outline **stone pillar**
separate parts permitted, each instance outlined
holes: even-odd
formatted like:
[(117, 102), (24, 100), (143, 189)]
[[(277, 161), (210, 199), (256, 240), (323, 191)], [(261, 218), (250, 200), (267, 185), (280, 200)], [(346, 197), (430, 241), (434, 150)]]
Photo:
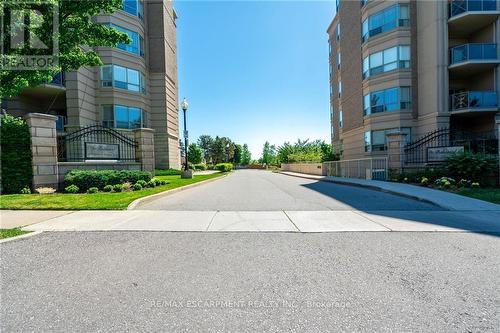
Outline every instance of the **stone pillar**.
[(406, 143), (406, 133), (396, 132), (394, 133), (387, 134), (387, 143), (388, 149), (387, 153), (388, 157), (388, 166), (389, 170), (393, 170), (397, 172), (397, 173), (401, 173), (403, 168), (404, 160), (404, 147)]
[(31, 135), (31, 147), (33, 158), (32, 162), (33, 170), (33, 189), (41, 187), (51, 187), (57, 189), (58, 185), (57, 145), (56, 121), (57, 117), (51, 115), (38, 113), (29, 113), (25, 118), (29, 127)]
[(147, 128), (142, 128), (134, 130), (134, 136), (137, 143), (136, 154), (142, 165), (142, 170), (150, 172), (154, 174), (155, 167), (154, 138), (154, 130)]

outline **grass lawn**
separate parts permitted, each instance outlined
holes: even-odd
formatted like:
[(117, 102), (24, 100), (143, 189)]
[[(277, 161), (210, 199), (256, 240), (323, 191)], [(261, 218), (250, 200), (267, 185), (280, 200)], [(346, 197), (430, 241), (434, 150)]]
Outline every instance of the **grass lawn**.
[(17, 236), (29, 233), (29, 231), (24, 231), (20, 229), (16, 228), (12, 229), (0, 229), (0, 239), (3, 239)]
[(469, 188), (459, 188), (461, 189), (457, 189), (455, 193), (465, 196), (471, 197), (477, 199), (486, 201), (498, 204), (500, 204), (500, 189), (498, 188), (487, 188), (483, 189), (481, 188), (477, 189)]
[(24, 195), (20, 194), (0, 196), (0, 209), (5, 209), (20, 210), (22, 209), (33, 210), (125, 210), (130, 203), (139, 198), (169, 190), (210, 179), (219, 177), (227, 173), (217, 173), (208, 175), (195, 175), (193, 179), (183, 179), (179, 176), (155, 176), (159, 179), (169, 181), (167, 185), (144, 189), (140, 191), (117, 193), (105, 193), (101, 192), (94, 194), (56, 194), (42, 195), (36, 194)]

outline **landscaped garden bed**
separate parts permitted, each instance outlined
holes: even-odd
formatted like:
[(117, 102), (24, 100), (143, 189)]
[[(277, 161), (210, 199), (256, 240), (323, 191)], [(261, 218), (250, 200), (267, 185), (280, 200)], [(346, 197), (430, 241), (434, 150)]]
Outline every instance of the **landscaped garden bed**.
[[(151, 195), (222, 176), (226, 173), (218, 173), (206, 175), (196, 175), (191, 179), (181, 179), (180, 175), (156, 176), (153, 178), (149, 175), (150, 180), (146, 181), (147, 175), (143, 175), (138, 178), (127, 178), (127, 182), (121, 182), (126, 178), (115, 177), (104, 178), (95, 174), (91, 177), (83, 177), (81, 172), (76, 180), (71, 178), (79, 172), (74, 172), (71, 177), (65, 177), (66, 190), (70, 187), (69, 191), (77, 193), (30, 194), (24, 194), (2, 195), (0, 198), (0, 209), (11, 209), (16, 210), (27, 209), (34, 210), (38, 209), (43, 210), (117, 210), (126, 209), (130, 203), (139, 198)], [(103, 179), (107, 179), (108, 183), (103, 183)], [(141, 174), (135, 174), (131, 177), (135, 177)], [(132, 183), (128, 180), (136, 180)], [(141, 188), (135, 186), (139, 184)], [(145, 181), (146, 185), (142, 186)]]
[(432, 188), (446, 191), (498, 204), (500, 204), (500, 189), (498, 186), (498, 161), (491, 157), (479, 154), (466, 153), (452, 156), (442, 166), (433, 168), (428, 168), (418, 171), (408, 172), (390, 176), (391, 181), (407, 183)]

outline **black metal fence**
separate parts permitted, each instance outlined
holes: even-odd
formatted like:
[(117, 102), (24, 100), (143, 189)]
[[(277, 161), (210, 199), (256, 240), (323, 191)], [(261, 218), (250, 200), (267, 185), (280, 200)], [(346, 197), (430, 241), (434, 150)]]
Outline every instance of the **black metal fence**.
[(60, 133), (58, 136), (58, 160), (61, 162), (80, 162), (92, 160), (101, 161), (105, 160), (122, 161), (138, 162), (136, 155), (137, 142), (113, 129), (107, 128), (100, 125), (91, 125), (74, 132), (68, 133)]
[(438, 165), (445, 161), (447, 156), (455, 153), (468, 152), (480, 153), (490, 155), (498, 155), (498, 140), (494, 131), (479, 133), (473, 133), (451, 130), (447, 128), (438, 129), (407, 145), (404, 149), (404, 162), (406, 166)]

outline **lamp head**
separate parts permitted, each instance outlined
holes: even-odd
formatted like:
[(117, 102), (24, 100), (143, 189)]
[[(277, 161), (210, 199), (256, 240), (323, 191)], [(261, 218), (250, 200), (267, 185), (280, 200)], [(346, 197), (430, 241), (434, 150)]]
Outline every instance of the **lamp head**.
[(187, 111), (189, 105), (188, 104), (186, 98), (184, 98), (181, 104), (181, 109), (182, 107), (183, 111)]

